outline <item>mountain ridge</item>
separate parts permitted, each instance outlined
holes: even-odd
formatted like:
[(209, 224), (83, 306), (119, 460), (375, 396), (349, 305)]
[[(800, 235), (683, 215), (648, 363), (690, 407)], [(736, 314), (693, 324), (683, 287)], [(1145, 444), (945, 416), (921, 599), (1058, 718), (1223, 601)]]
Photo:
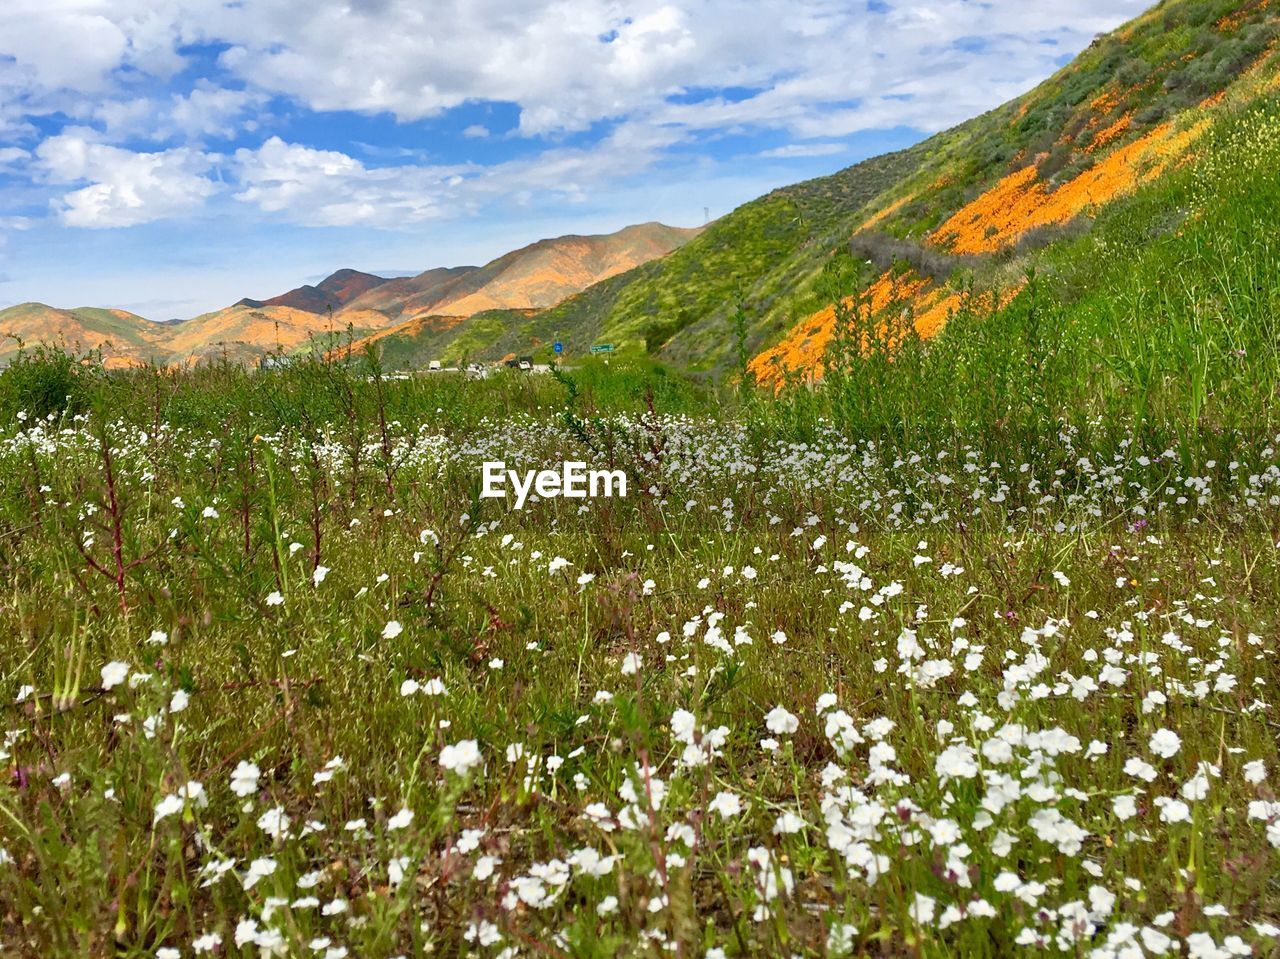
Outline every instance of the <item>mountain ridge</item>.
[(599, 281), (669, 252), (700, 232), (700, 228), (685, 229), (652, 222), (631, 225), (609, 234), (573, 234), (539, 240), (498, 257), (483, 266), (433, 267), (413, 277), (386, 278), (351, 269), (340, 269), (315, 285), (304, 285), (267, 300), (244, 298), (231, 306), (180, 321), (159, 323), (129, 313), (90, 308), (68, 311), (41, 304), (20, 304), (0, 311), (0, 336), (10, 336), (0, 347), (0, 362), (13, 355), (21, 344), (60, 342), (88, 349), (102, 348), (113, 364), (186, 363), (217, 357), (245, 363), (259, 362), (270, 354), (295, 352), (312, 347), (325, 351), (335, 347), (343, 337), (352, 339), (426, 316), (446, 314), (462, 322), (473, 314), (496, 309), (532, 310), (548, 306)]
[(347, 268), (335, 271), (316, 285), (303, 285), (278, 296), (260, 301), (245, 297), (232, 306), (244, 306), (256, 309), (273, 306), (282, 306), (319, 314), (340, 309), (364, 293), (388, 282), (387, 278)]

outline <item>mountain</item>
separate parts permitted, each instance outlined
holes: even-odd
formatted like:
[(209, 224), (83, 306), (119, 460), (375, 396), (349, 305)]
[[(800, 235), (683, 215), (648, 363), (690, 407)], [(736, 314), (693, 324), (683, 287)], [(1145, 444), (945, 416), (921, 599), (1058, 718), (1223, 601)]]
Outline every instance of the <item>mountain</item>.
[(72, 352), (100, 351), (107, 366), (116, 367), (148, 362), (155, 357), (167, 355), (162, 342), (162, 331), (148, 320), (126, 311), (94, 308), (58, 309), (39, 303), (24, 303), (0, 311), (0, 366), (6, 362), (23, 347), (43, 343), (63, 346)]
[(353, 310), (370, 310), (383, 314), (389, 323), (397, 322), (405, 313), (414, 310), (408, 304), (432, 304), (446, 301), (466, 277), (478, 272), (481, 268), (472, 266), (464, 266), (453, 268), (433, 268), (415, 276), (394, 279), (366, 293), (350, 305)]
[[(9, 345), (0, 344), (0, 363), (18, 349), (18, 343), (61, 343), (72, 349), (102, 349), (106, 360), (115, 365), (153, 361), (178, 364), (216, 358), (251, 364), (270, 354), (348, 348), (353, 341), (378, 332), (380, 343), (388, 328), (400, 326), (386, 342), (413, 341), (402, 351), (406, 366), (434, 349), (432, 337), (452, 332), (474, 314), (508, 310), (522, 320), (605, 278), (615, 276), (678, 248), (701, 231), (648, 223), (597, 236), (567, 236), (540, 241), (500, 257), (482, 267), (435, 268), (412, 277), (389, 279), (349, 269), (339, 270), (315, 286), (305, 285), (268, 300), (243, 299), (234, 305), (189, 319), (152, 322), (123, 311), (94, 309), (60, 310), (38, 304), (22, 304), (0, 312), (0, 336), (9, 334)], [(486, 343), (499, 337), (489, 322), (482, 338)]]
[(350, 269), (341, 269), (327, 277), (317, 285), (304, 285), (279, 296), (263, 301), (246, 298), (238, 302), (235, 307), (248, 307), (256, 309), (278, 306), (324, 315), (331, 309), (336, 311), (363, 294), (390, 281), (385, 278)]
[[(238, 363), (255, 363), (270, 354), (303, 352), (314, 343), (323, 352), (340, 342), (346, 326), (328, 315), (286, 306), (262, 306), (238, 305), (201, 315), (167, 329), (160, 341), (172, 363), (190, 363), (208, 359), (225, 359)], [(351, 314), (346, 322), (371, 323), (355, 329), (361, 335), (385, 320), (380, 314)]]
[(394, 319), (405, 320), (428, 314), (466, 316), (493, 309), (540, 309), (556, 305), (569, 296), (603, 280), (670, 253), (698, 235), (700, 229), (681, 229), (653, 222), (627, 227), (613, 234), (585, 236), (570, 235), (540, 241), (507, 254), (479, 268), (465, 267), (449, 270), (431, 270), (414, 277), (391, 281), (351, 301), (349, 310), (376, 310)]
[[(1016, 100), (901, 152), (870, 159), (833, 175), (779, 189), (726, 215), (674, 252), (602, 281), (538, 313), (484, 311), (442, 333), (439, 322), (386, 333), (379, 341), (403, 355), (421, 355), (409, 341), (423, 340), (445, 360), (543, 349), (559, 337), (572, 355), (608, 341), (624, 352), (647, 353), (693, 370), (727, 369), (744, 350), (758, 380), (775, 383), (789, 376), (821, 375), (826, 350), (837, 335), (835, 301), (870, 309), (881, 320), (907, 312), (924, 338), (938, 333), (953, 313), (979, 302), (996, 309), (1017, 297), (1027, 268), (1049, 269), (1068, 247), (1082, 263), (1098, 253), (1088, 238), (1094, 222), (1115, 208), (1136, 206), (1227, 147), (1222, 140), (1246, 112), (1275, 101), (1280, 65), (1280, 18), (1269, 0), (1167, 0), (1094, 44), (1058, 73)], [(1171, 186), (1151, 230), (1179, 221), (1178, 187)], [(1086, 268), (1061, 295), (1078, 299), (1089, 291)], [(428, 313), (451, 314), (447, 301), (418, 304)]]
[(649, 262), (659, 261), (701, 234), (702, 228), (683, 229), (649, 222), (606, 235), (584, 236), (573, 235), (540, 241), (505, 255), (480, 268), (465, 267), (452, 270), (431, 270), (416, 277), (390, 281), (355, 300), (335, 318), (344, 322), (356, 311), (375, 311), (399, 321), (349, 348), (357, 352), (374, 342), (383, 353), (385, 363), (395, 366), (418, 366), (435, 359), (460, 360), (468, 356), (474, 343), (476, 356), (495, 357), (530, 345), (523, 325), (566, 298)]
[[(435, 356), (438, 340), (458, 337), (475, 315), (511, 309), (515, 317), (526, 317), (594, 284), (662, 256), (698, 235), (700, 231), (647, 222), (605, 235), (582, 236), (572, 235), (539, 241), (502, 256), (481, 267), (435, 268), (414, 276), (388, 280), (347, 270), (335, 274), (316, 287), (303, 287), (270, 301), (249, 301), (187, 321), (169, 339), (175, 358), (229, 355), (248, 362), (280, 348), (289, 353), (316, 341), (343, 354), (367, 346), (360, 334), (369, 334), (403, 366), (423, 365)], [(320, 301), (335, 302), (340, 296), (345, 300), (329, 321), (327, 309), (313, 309)], [(341, 341), (355, 333), (355, 346)], [(485, 342), (499, 337), (486, 335)]]

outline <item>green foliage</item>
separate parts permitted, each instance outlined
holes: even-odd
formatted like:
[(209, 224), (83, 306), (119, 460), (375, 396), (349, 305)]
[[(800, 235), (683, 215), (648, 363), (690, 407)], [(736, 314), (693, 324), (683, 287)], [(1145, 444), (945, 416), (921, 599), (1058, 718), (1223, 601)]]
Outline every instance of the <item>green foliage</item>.
[(30, 418), (39, 419), (84, 411), (94, 388), (91, 381), (101, 374), (100, 358), (92, 354), (81, 358), (56, 346), (39, 345), (19, 351), (0, 375), (0, 416), (10, 419), (21, 413)]

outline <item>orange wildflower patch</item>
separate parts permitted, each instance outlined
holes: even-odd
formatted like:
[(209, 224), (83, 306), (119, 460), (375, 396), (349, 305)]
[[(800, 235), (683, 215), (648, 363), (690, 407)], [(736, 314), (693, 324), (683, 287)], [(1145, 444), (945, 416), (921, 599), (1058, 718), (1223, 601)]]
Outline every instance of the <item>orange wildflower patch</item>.
[[(951, 318), (965, 305), (966, 293), (935, 291), (922, 306), (914, 318), (914, 326), (921, 339), (929, 339), (941, 332)], [(1023, 280), (1011, 286), (998, 291), (973, 294), (972, 307), (978, 313), (989, 313), (1005, 308), (1027, 283)]]
[(1212, 123), (1211, 118), (1204, 118), (1185, 130), (1175, 133), (1152, 145), (1143, 158), (1150, 164), (1139, 176), (1139, 182), (1145, 183), (1157, 179), (1170, 169), (1180, 166), (1186, 161), (1185, 155), (1189, 149), (1208, 129)]
[(1118, 94), (1112, 91), (1102, 93), (1090, 102), (1089, 107), (1093, 113), (1106, 116), (1118, 105), (1120, 99)]
[(916, 193), (911, 193), (895, 201), (876, 213), (858, 227), (854, 232), (861, 232), (872, 228), (887, 219), (915, 198)]
[[(831, 306), (809, 317), (797, 325), (776, 347), (757, 355), (747, 367), (759, 383), (780, 386), (783, 378), (791, 373), (811, 371), (821, 376), (823, 359), (836, 332), (835, 307)], [(874, 281), (862, 295), (866, 307), (874, 317), (891, 307), (906, 308), (931, 282), (915, 276), (896, 276), (891, 272), (886, 272)], [(852, 306), (854, 302), (851, 298), (846, 304)]]
[(1250, 15), (1264, 11), (1270, 5), (1270, 0), (1262, 0), (1250, 9), (1247, 5), (1220, 18), (1215, 24), (1216, 29), (1223, 32), (1232, 32), (1239, 28)]
[(1272, 40), (1252, 64), (1241, 73), (1240, 78), (1244, 79), (1252, 76), (1261, 70), (1267, 63), (1280, 46), (1280, 38)]
[(1036, 227), (1065, 223), (1088, 210), (1131, 192), (1141, 183), (1158, 176), (1203, 133), (1211, 121), (1206, 119), (1185, 131), (1176, 131), (1172, 124), (1164, 124), (1139, 139), (1116, 150), (1072, 180), (1051, 191), (1045, 183), (1036, 181), (1036, 169), (1031, 165), (1005, 177), (996, 186), (958, 211), (931, 235), (931, 242), (959, 254), (995, 253)]
[[(888, 272), (878, 278), (864, 293), (864, 307), (874, 320), (892, 311), (911, 311), (912, 323), (921, 339), (928, 339), (938, 334), (964, 304), (966, 295), (912, 274), (897, 277)], [(825, 356), (836, 333), (836, 310), (830, 306), (799, 323), (786, 338), (775, 347), (759, 354), (747, 366), (759, 384), (780, 389), (789, 376), (805, 373), (819, 380), (825, 373)], [(980, 312), (1003, 308), (1026, 284), (1020, 283), (994, 294), (978, 294), (974, 304)]]
[(1098, 132), (1086, 148), (1086, 152), (1093, 153), (1110, 143), (1120, 136), (1132, 126), (1132, 111), (1123, 115), (1112, 124)]

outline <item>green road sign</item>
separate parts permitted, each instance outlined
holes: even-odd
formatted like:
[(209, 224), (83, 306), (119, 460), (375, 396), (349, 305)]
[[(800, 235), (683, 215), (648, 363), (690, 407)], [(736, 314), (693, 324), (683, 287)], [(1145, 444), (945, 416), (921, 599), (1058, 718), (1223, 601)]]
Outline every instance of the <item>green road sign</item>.
[(593, 346), (589, 349), (592, 354), (605, 353), (613, 352), (615, 348), (613, 344), (598, 344)]

